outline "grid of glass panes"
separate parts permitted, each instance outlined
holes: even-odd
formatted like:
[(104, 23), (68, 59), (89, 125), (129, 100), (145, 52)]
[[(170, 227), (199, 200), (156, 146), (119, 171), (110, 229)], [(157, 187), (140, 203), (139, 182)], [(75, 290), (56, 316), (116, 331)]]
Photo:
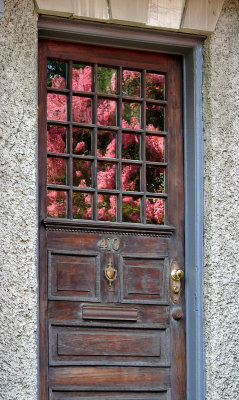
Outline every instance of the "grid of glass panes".
[(61, 218), (133, 223), (165, 224), (165, 200), (167, 196), (165, 189), (165, 175), (166, 167), (165, 152), (167, 135), (166, 100), (166, 76), (159, 72), (132, 69), (71, 61), (67, 62), (48, 60), (47, 69), (47, 216), (53, 218)]

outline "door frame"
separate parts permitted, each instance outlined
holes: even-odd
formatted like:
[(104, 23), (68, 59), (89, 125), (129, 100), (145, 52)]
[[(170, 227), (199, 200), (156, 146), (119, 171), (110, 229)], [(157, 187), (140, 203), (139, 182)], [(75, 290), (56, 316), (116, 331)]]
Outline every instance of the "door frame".
[(92, 44), (166, 53), (171, 54), (178, 54), (183, 56), (183, 73), (184, 109), (183, 113), (184, 119), (184, 162), (185, 218), (185, 270), (186, 346), (187, 380), (187, 399), (205, 400), (204, 351), (203, 288), (203, 204), (204, 200), (203, 193), (203, 173), (204, 169), (203, 150), (202, 92), (202, 69), (203, 65), (202, 50), (202, 43), (205, 38), (204, 36), (165, 32), (154, 30), (94, 22), (74, 20), (56, 17), (40, 16), (38, 24), (39, 38)]

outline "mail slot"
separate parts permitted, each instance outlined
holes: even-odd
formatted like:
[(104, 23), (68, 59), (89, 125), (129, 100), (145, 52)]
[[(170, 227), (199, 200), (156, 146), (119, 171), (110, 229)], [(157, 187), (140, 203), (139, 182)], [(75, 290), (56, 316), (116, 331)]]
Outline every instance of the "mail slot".
[(116, 320), (133, 321), (137, 321), (138, 313), (138, 312), (137, 308), (129, 307), (107, 307), (101, 306), (103, 307), (97, 306), (83, 306), (82, 309), (82, 318), (85, 319), (107, 320)]

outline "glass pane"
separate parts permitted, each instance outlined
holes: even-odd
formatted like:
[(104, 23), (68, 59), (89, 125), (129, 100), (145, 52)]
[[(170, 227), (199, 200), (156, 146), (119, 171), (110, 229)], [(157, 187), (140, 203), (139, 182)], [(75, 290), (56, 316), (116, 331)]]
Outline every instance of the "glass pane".
[(140, 191), (140, 166), (134, 165), (122, 165), (122, 178), (121, 176), (122, 182), (122, 190), (129, 191)]
[(81, 188), (87, 187), (91, 187), (91, 163), (90, 161), (86, 161), (75, 159), (73, 159), (73, 186), (77, 186)]
[(116, 120), (117, 122), (116, 115), (116, 101), (112, 100), (104, 99), (99, 99), (98, 101), (97, 114), (97, 122), (99, 125), (110, 126), (116, 126)]
[(140, 223), (141, 221), (140, 213), (141, 205), (141, 199), (140, 197), (132, 196), (123, 196), (122, 199), (122, 221), (125, 222), (129, 222)]
[(146, 73), (146, 97), (157, 100), (163, 100), (165, 97), (165, 76), (160, 74), (150, 73)]
[(87, 123), (91, 123), (91, 98), (86, 97), (74, 96), (72, 98), (72, 118), (74, 122)]
[(47, 128), (47, 152), (60, 153), (65, 153), (66, 151), (66, 140), (67, 142), (66, 128), (64, 127), (59, 126), (55, 125), (48, 125)]
[(104, 67), (98, 67), (98, 77), (97, 81), (98, 85), (98, 92), (100, 93), (115, 94), (117, 91), (117, 70), (115, 69)]
[(163, 199), (153, 198), (147, 198), (146, 201), (146, 223), (155, 224), (164, 224), (164, 217), (165, 203)]
[(73, 204), (72, 211), (74, 220), (75, 219), (91, 219), (92, 211), (92, 195), (89, 193), (84, 193), (73, 191)]
[(63, 62), (47, 60), (47, 86), (49, 87), (65, 89), (66, 88), (67, 74), (67, 64)]
[(130, 159), (139, 160), (140, 150), (140, 143), (141, 137), (142, 136), (129, 133), (122, 133), (122, 158), (125, 159)]
[(64, 95), (52, 93), (48, 93), (47, 96), (47, 119), (52, 120), (57, 120), (66, 121), (67, 117), (67, 107), (66, 96)]
[(159, 162), (163, 162), (164, 160), (164, 138), (157, 136), (146, 135), (146, 160), (150, 161)]
[(141, 93), (140, 87), (141, 81), (141, 73), (137, 71), (124, 70), (123, 72), (122, 81), (122, 95), (125, 96), (140, 97)]
[(122, 107), (122, 126), (123, 128), (140, 129), (141, 125), (141, 105), (137, 103), (123, 102)]
[(98, 163), (97, 183), (98, 188), (101, 189), (116, 189), (116, 164), (111, 163), (99, 162)]
[(92, 67), (88, 65), (83, 65), (74, 63), (72, 69), (72, 90), (91, 92), (92, 90)]
[(90, 129), (73, 127), (72, 130), (73, 154), (83, 155), (91, 155), (91, 133)]
[(47, 184), (51, 184), (64, 185), (66, 184), (66, 160), (61, 158), (52, 157), (48, 157), (47, 160)]
[(147, 166), (146, 169), (146, 183), (147, 191), (150, 192), (159, 193), (163, 193), (164, 191), (164, 169), (159, 167), (151, 166)]
[(162, 106), (155, 105), (151, 104), (147, 104), (146, 109), (146, 129), (156, 131), (154, 130), (160, 131), (164, 131), (164, 107)]
[(47, 193), (47, 216), (53, 218), (66, 218), (66, 193), (65, 191), (53, 190), (48, 190)]
[(116, 154), (116, 133), (108, 131), (103, 131), (99, 130), (98, 132), (97, 149), (97, 156), (100, 157), (115, 158)]
[(98, 200), (97, 204), (98, 212), (98, 220), (109, 221), (116, 221), (116, 197), (115, 195), (105, 194), (98, 194)]

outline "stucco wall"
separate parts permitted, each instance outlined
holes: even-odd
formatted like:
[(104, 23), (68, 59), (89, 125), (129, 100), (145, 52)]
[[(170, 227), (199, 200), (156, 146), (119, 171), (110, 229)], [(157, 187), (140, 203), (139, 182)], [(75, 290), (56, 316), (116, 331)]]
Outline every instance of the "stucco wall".
[(0, 337), (1, 345), (0, 356), (1, 360), (0, 381), (0, 400), (35, 400), (37, 396), (37, 281), (36, 277), (37, 221), (36, 180), (37, 148), (37, 19), (32, 0), (5, 0), (3, 17), (0, 21), (0, 136), (1, 156), (0, 160), (1, 188), (1, 227), (0, 231), (1, 263), (1, 275), (0, 279), (1, 291), (0, 298), (1, 316)]
[(205, 260), (204, 287), (205, 327), (206, 383), (207, 400), (239, 399), (239, 321), (238, 317), (239, 305), (239, 276), (238, 272), (239, 244), (239, 134), (239, 0), (229, 0), (225, 3), (214, 34), (205, 42), (204, 53), (204, 77), (203, 94), (205, 137)]

